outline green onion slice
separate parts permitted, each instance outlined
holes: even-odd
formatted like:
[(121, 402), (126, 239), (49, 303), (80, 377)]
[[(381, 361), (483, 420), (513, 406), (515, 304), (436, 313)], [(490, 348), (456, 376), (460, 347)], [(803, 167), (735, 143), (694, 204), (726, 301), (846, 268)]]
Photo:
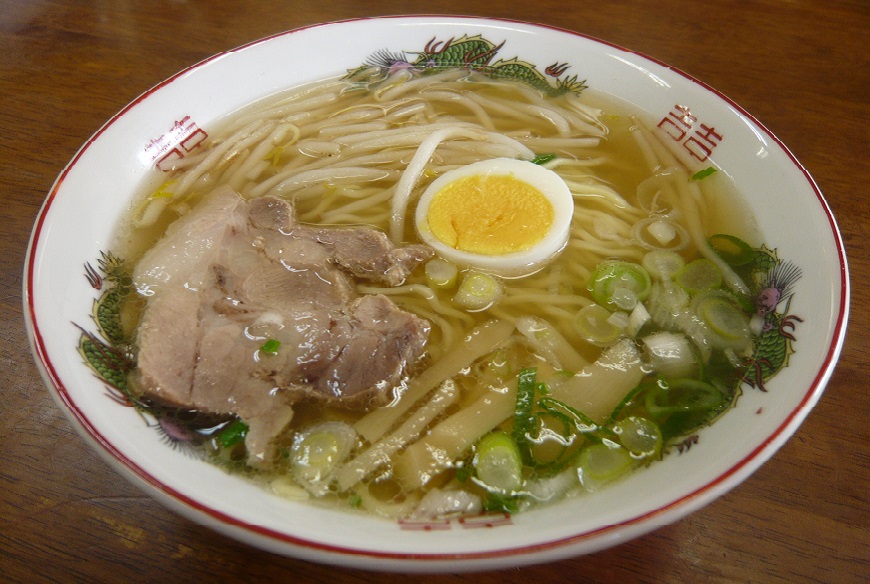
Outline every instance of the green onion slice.
[(463, 278), (454, 297), (454, 302), (470, 311), (481, 311), (487, 309), (499, 300), (502, 294), (502, 287), (499, 281), (491, 275), (479, 272), (468, 272)]
[(732, 235), (722, 234), (715, 234), (708, 239), (709, 243), (718, 255), (730, 265), (737, 267), (747, 265), (754, 261), (757, 253), (751, 246), (741, 239)]
[(524, 453), (524, 457), (528, 462), (531, 458), (528, 450), (528, 438), (534, 428), (535, 420), (533, 412), (535, 405), (537, 384), (536, 380), (537, 368), (525, 368), (518, 375), (518, 381), (517, 398), (513, 422), (513, 435), (514, 439)]
[(441, 258), (434, 258), (425, 264), (425, 273), (427, 281), (433, 288), (451, 288), (456, 285), (458, 273), (458, 269), (456, 265)]
[(703, 258), (692, 261), (676, 273), (674, 277), (677, 284), (691, 294), (695, 294), (701, 292), (721, 287), (722, 283), (722, 273), (716, 264), (710, 260)]
[(542, 165), (554, 160), (558, 156), (554, 153), (546, 153), (542, 154), (538, 154), (530, 161), (535, 164)]
[(590, 489), (602, 483), (610, 481), (624, 474), (633, 467), (633, 460), (628, 450), (615, 443), (609, 441), (590, 445), (582, 450), (579, 457), (578, 474), (583, 485)]
[(523, 461), (518, 445), (511, 436), (504, 432), (497, 431), (484, 436), (478, 443), (473, 463), (475, 468), (477, 478), (486, 486), (502, 493), (511, 493), (517, 491), (522, 485), (523, 480), (522, 473)]
[(574, 324), (577, 331), (583, 339), (597, 346), (610, 346), (623, 336), (625, 330), (613, 324), (610, 318), (612, 313), (599, 304), (591, 304), (580, 309), (574, 319)]
[(273, 355), (277, 354), (278, 351), (281, 345), (280, 341), (273, 339), (268, 339), (260, 348), (261, 352)]
[(695, 181), (699, 181), (712, 175), (716, 173), (717, 169), (714, 167), (708, 167), (699, 171), (698, 171), (691, 176), (691, 180)]
[(693, 311), (708, 327), (715, 336), (715, 342), (722, 347), (738, 350), (746, 348), (751, 342), (751, 332), (750, 319), (736, 298), (728, 292), (720, 290), (714, 290), (695, 298), (691, 305)]
[(646, 254), (642, 260), (642, 265), (649, 273), (651, 277), (661, 280), (671, 280), (685, 265), (685, 261), (682, 256), (673, 251), (667, 250), (652, 250)]
[(610, 305), (625, 310), (632, 310), (637, 302), (645, 299), (649, 293), (651, 285), (650, 275), (644, 267), (638, 264), (621, 260), (606, 260), (597, 265), (590, 277), (587, 287), (595, 301), (599, 304), (606, 307)]
[(599, 427), (593, 420), (578, 410), (568, 405), (561, 401), (551, 397), (544, 397), (539, 402), (539, 406), (543, 409), (554, 414), (560, 414), (567, 415), (576, 431), (582, 433), (588, 433), (597, 431)]
[(296, 481), (314, 496), (322, 496), (329, 492), (331, 479), (335, 470), (339, 464), (346, 460), (355, 446), (357, 439), (356, 431), (349, 425), (335, 420), (315, 425), (297, 433), (294, 438), (291, 450), (291, 470)]
[(647, 382), (643, 382), (629, 392), (623, 399), (614, 409), (610, 415), (606, 423), (607, 426), (612, 425), (616, 419), (617, 420), (624, 409), (634, 403), (635, 398), (641, 393), (649, 390), (652, 384), (657, 382), (648, 381)]
[(229, 448), (244, 441), (244, 440), (248, 431), (248, 425), (240, 419), (236, 419), (223, 428), (217, 436), (217, 441), (220, 446), (224, 448)]
[(661, 431), (658, 426), (647, 418), (631, 416), (618, 422), (614, 428), (614, 432), (618, 435), (620, 443), (636, 457), (645, 458), (656, 456), (660, 453), (663, 440)]

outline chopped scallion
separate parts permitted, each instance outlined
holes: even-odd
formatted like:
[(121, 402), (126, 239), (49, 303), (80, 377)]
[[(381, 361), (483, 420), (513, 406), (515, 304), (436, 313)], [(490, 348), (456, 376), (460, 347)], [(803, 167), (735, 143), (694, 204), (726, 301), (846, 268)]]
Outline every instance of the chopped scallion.
[(618, 435), (620, 443), (636, 457), (645, 458), (656, 456), (660, 453), (663, 441), (661, 431), (656, 424), (646, 418), (631, 416), (620, 421), (614, 428), (614, 432)]
[(590, 490), (594, 490), (601, 485), (617, 478), (631, 469), (633, 462), (631, 455), (627, 449), (613, 442), (607, 441), (586, 446), (579, 454), (578, 475), (583, 486)]
[(273, 355), (277, 354), (278, 351), (281, 345), (280, 341), (273, 339), (268, 339), (260, 348), (261, 352)]
[(577, 331), (583, 339), (597, 346), (608, 346), (613, 344), (622, 337), (625, 331), (623, 327), (616, 326), (610, 319), (612, 313), (599, 304), (590, 304), (579, 311), (575, 317), (574, 324)]
[(310, 493), (315, 496), (322, 496), (329, 492), (331, 479), (337, 466), (346, 460), (356, 444), (357, 436), (353, 428), (344, 422), (333, 421), (318, 424), (296, 434), (291, 449), (291, 470), (296, 481)]
[(529, 452), (528, 438), (534, 427), (535, 420), (533, 412), (536, 400), (537, 368), (525, 368), (518, 375), (518, 383), (517, 398), (513, 422), (513, 437), (527, 461), (531, 458)]
[(590, 418), (578, 410), (568, 405), (561, 401), (551, 397), (541, 398), (539, 404), (541, 408), (552, 413), (563, 412), (567, 414), (577, 432), (584, 433), (593, 432), (599, 429), (599, 426)]
[(714, 262), (708, 259), (702, 258), (693, 261), (687, 264), (675, 274), (675, 282), (680, 286), (691, 294), (695, 294), (699, 292), (721, 287), (722, 283), (722, 272)]
[(471, 311), (479, 311), (484, 310), (498, 301), (502, 293), (502, 287), (499, 281), (494, 277), (488, 274), (477, 272), (469, 272), (464, 277), (461, 282), (454, 298), (454, 302)]
[(590, 277), (587, 287), (595, 301), (599, 304), (606, 307), (611, 306), (625, 310), (632, 310), (637, 303), (645, 299), (649, 293), (651, 285), (650, 275), (644, 267), (635, 263), (619, 260), (606, 260), (597, 265)]
[(468, 466), (463, 465), (456, 468), (454, 477), (461, 483), (467, 482), (470, 477), (471, 479), (472, 472), (472, 468)]
[(651, 316), (645, 305), (639, 301), (638, 303), (629, 315), (628, 324), (626, 328), (626, 332), (630, 337), (635, 338), (649, 321), (651, 320)]
[(617, 419), (618, 419), (624, 409), (634, 403), (638, 395), (648, 391), (651, 384), (650, 382), (646, 382), (639, 385), (629, 392), (615, 408), (608, 418), (607, 425), (612, 424)]
[(709, 237), (709, 242), (718, 255), (730, 265), (737, 267), (743, 266), (749, 264), (754, 261), (757, 254), (746, 242), (737, 237), (725, 234), (717, 234)]
[(435, 258), (426, 263), (425, 268), (425, 274), (428, 283), (435, 288), (451, 288), (456, 285), (458, 270), (456, 265), (441, 258)]
[(511, 436), (503, 432), (492, 432), (481, 439), (477, 446), (474, 463), (477, 478), (487, 487), (492, 489), (499, 493), (509, 494), (518, 490), (522, 484), (522, 457), (515, 441)]
[(685, 265), (684, 258), (675, 252), (668, 250), (653, 250), (644, 255), (642, 262), (643, 267), (647, 269), (651, 277), (661, 280), (671, 280)]
[(695, 181), (699, 181), (712, 175), (716, 173), (717, 169), (714, 167), (709, 167), (704, 169), (697, 172), (691, 176), (691, 180)]
[(223, 428), (217, 436), (217, 441), (220, 446), (224, 448), (229, 448), (244, 441), (248, 430), (247, 424), (240, 419), (237, 419), (232, 422)]
[(750, 318), (744, 311), (736, 298), (729, 293), (721, 290), (713, 290), (695, 298), (692, 303), (691, 308), (697, 316), (708, 328), (713, 336), (709, 339), (717, 348), (730, 348), (738, 351), (747, 348), (751, 342), (751, 331)]
[(546, 153), (544, 154), (538, 154), (531, 160), (534, 164), (543, 165), (553, 160), (558, 156), (554, 153)]
[(511, 514), (519, 512), (521, 508), (522, 501), (520, 496), (514, 495), (504, 496), (494, 493), (489, 493), (483, 502), (483, 508), (485, 511), (504, 512)]

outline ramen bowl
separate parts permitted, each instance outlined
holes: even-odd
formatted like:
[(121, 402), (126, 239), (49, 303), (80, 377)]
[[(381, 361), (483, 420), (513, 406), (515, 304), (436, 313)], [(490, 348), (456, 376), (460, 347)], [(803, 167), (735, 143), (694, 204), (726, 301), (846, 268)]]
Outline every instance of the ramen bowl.
[[(40, 211), (32, 233), (24, 276), (26, 322), (34, 356), (50, 393), (78, 431), (112, 467), (173, 511), (236, 539), (278, 554), (366, 569), (414, 572), (481, 570), (543, 562), (602, 550), (681, 519), (739, 484), (782, 446), (819, 400), (840, 353), (848, 315), (849, 291), (846, 258), (835, 220), (813, 179), (780, 141), (738, 105), (706, 85), (649, 57), (572, 32), (505, 20), (428, 16), (365, 19), (307, 27), (260, 40), (197, 63), (141, 95), (96, 132), (62, 171)], [(636, 472), (605, 489), (516, 513), (485, 513), (434, 521), (398, 521), (317, 506), (283, 497), (170, 446), (135, 410), (112, 399), (111, 378), (99, 378), (88, 365), (83, 341), (100, 340), (91, 310), (105, 290), (105, 261), (118, 225), (146, 184), (159, 183), (164, 170), (192, 155), (225, 116), (259, 99), (308, 82), (346, 74), (379, 55), (442, 58), (453, 41), (480, 37), (498, 49), (486, 58), (486, 66), (520, 62), (551, 87), (581, 82), (595, 91), (621, 101), (693, 169), (717, 168), (734, 181), (757, 220), (766, 245), (800, 269), (787, 306), (780, 306), (786, 364), (760, 389), (751, 377), (735, 407), (710, 426), (699, 431), (695, 445)]]

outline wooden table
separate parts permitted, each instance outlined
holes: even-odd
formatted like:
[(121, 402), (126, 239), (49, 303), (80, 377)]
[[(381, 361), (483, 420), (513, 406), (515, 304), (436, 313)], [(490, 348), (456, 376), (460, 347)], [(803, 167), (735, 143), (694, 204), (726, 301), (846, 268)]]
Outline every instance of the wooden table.
[(63, 0), (0, 0), (0, 259), (2, 263), (0, 405), (0, 580), (18, 582), (163, 582), (208, 581), (389, 582), (401, 577), (315, 565), (254, 550), (174, 515), (123, 480), (86, 447), (45, 391), (29, 353), (24, 331), (21, 302), (22, 266), (32, 222), (55, 177), (79, 147), (102, 123), (140, 93), (184, 67), (210, 55), (274, 33), (317, 22), (375, 15), (431, 12), (506, 17), (572, 29), (651, 55), (707, 82), (742, 105), (788, 145), (816, 179), (839, 220), (850, 259), (853, 289), (851, 326), (841, 360), (823, 398), (794, 437), (750, 479), (704, 509), (668, 527), (603, 552), (557, 563), (493, 573), (420, 577), (421, 582), (830, 582), (859, 582), (870, 578), (870, 507), (868, 503), (870, 426), (868, 344), (870, 249), (866, 242), (870, 220), (867, 123), (870, 64), (866, 45), (870, 8), (866, 0), (836, 1), (678, 2), (537, 1), (505, 0), (491, 4), (470, 0), (430, 3), (387, 0), (312, 2), (210, 1), (98, 2)]

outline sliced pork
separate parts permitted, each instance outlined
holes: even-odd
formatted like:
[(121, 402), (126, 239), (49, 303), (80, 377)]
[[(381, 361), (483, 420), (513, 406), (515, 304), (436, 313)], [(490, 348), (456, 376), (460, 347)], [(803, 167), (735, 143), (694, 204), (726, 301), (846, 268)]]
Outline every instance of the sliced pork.
[[(141, 259), (134, 273), (135, 286), (148, 300), (138, 332), (138, 383), (142, 392), (161, 403), (241, 416), (249, 426), (246, 442), (251, 462), (268, 462), (272, 453), (271, 440), (292, 420), (292, 405), (301, 398), (359, 410), (385, 402), (422, 354), (430, 328), (427, 322), (399, 308), (384, 295), (360, 296), (355, 292), (354, 277), (398, 286), (416, 266), (433, 255), (427, 246), (394, 247), (382, 232), (367, 228), (328, 229), (298, 224), (291, 203), (268, 197), (247, 202), (231, 189), (221, 187), (168, 229), (164, 237)], [(276, 353), (267, 353), (260, 349), (269, 338), (281, 343)]]

